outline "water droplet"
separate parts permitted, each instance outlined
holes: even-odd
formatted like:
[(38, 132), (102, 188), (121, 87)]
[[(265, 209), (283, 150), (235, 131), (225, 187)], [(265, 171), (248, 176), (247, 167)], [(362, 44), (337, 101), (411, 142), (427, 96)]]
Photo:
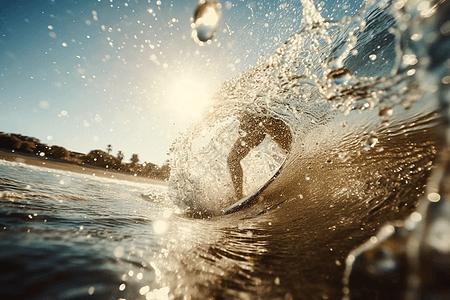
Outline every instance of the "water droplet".
[(194, 14), (194, 20), (193, 27), (195, 30), (194, 32), (199, 41), (205, 42), (213, 38), (215, 34), (217, 28), (221, 17), (221, 4), (214, 0), (202, 3), (201, 1)]
[(339, 68), (331, 71), (327, 74), (327, 78), (330, 80), (332, 80), (337, 84), (342, 84), (350, 80), (352, 75), (352, 73), (347, 69), (343, 68)]
[(374, 147), (377, 143), (378, 142), (378, 138), (374, 135), (371, 135), (365, 142), (365, 144), (363, 146), (363, 150), (369, 150), (369, 149)]
[(440, 28), (440, 31), (442, 35), (449, 35), (450, 33), (450, 21), (446, 21)]
[(278, 277), (277, 276), (274, 280), (275, 285), (280, 285), (280, 278)]
[(375, 151), (378, 152), (383, 152), (384, 150), (384, 148), (382, 147), (377, 147), (379, 148)]
[(244, 137), (248, 134), (247, 133), (245, 130), (239, 129), (238, 133), (240, 137)]
[(150, 287), (149, 286), (145, 286), (143, 287), (139, 290), (139, 292), (142, 296), (143, 295), (147, 294), (150, 290)]
[(411, 220), (415, 222), (419, 222), (422, 218), (421, 214), (417, 212), (413, 212), (410, 216)]
[(88, 291), (88, 293), (89, 295), (93, 295), (95, 290), (95, 287), (91, 286)]
[(169, 224), (167, 221), (163, 220), (156, 220), (155, 222), (154, 220), (153, 226), (154, 232), (158, 235), (159, 235), (163, 234), (167, 232), (169, 228)]
[(450, 84), (450, 76), (446, 76), (444, 77), (443, 77), (441, 81), (442, 81), (442, 83), (446, 85), (449, 84)]
[(170, 216), (174, 213), (170, 210), (167, 209), (163, 211), (163, 217), (166, 219), (170, 218)]
[(114, 256), (119, 258), (123, 256), (125, 254), (125, 250), (124, 247), (120, 246), (119, 246), (115, 248), (114, 252)]
[(393, 109), (390, 107), (383, 107), (385, 108), (380, 108), (379, 112), (379, 116), (384, 116), (389, 117), (387, 116), (392, 116), (393, 112)]
[(427, 198), (428, 198), (429, 201), (434, 202), (438, 202), (441, 198), (439, 194), (437, 193), (429, 193)]

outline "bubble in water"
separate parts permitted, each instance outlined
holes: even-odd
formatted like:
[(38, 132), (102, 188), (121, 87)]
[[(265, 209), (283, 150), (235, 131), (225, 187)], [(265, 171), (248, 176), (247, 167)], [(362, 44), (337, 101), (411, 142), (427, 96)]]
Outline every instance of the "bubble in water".
[(194, 18), (192, 27), (195, 29), (193, 32), (200, 42), (205, 42), (213, 38), (215, 34), (217, 28), (221, 17), (221, 4), (214, 1), (200, 2), (194, 14)]

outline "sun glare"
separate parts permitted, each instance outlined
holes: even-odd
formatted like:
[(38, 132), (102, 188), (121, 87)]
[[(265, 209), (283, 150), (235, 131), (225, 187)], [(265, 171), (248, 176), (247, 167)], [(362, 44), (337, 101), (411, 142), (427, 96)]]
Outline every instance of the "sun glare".
[(181, 78), (175, 79), (167, 90), (168, 102), (171, 111), (175, 113), (180, 122), (191, 122), (199, 119), (206, 108), (210, 103), (210, 97), (213, 91), (213, 87), (206, 81), (197, 79), (191, 76), (187, 76)]

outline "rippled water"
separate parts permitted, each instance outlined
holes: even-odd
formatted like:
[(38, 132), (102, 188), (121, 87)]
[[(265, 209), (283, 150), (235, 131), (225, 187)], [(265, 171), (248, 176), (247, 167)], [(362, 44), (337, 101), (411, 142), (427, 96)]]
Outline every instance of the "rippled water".
[[(158, 299), (341, 299), (346, 292), (342, 280), (347, 256), (351, 250), (372, 237), (383, 224), (390, 221), (399, 226), (414, 210), (425, 192), (434, 161), (442, 146), (437, 96), (443, 72), (429, 67), (428, 49), (437, 39), (425, 37), (436, 30), (437, 19), (426, 17), (429, 7), (417, 2), (370, 3), (352, 18), (340, 20), (323, 20), (309, 1), (303, 1), (305, 25), (270, 57), (261, 59), (254, 67), (223, 84), (216, 96), (216, 102), (202, 122), (187, 128), (174, 143), (171, 156), (172, 178), (168, 188), (95, 178), (4, 162), (0, 163), (1, 189), (0, 200), (1, 242), (0, 263), (2, 268), (0, 294), (33, 298), (83, 299), (90, 295), (97, 298)], [(229, 204), (230, 182), (224, 161), (233, 141), (239, 133), (235, 117), (247, 105), (268, 109), (288, 123), (294, 134), (293, 150), (288, 155), (282, 172), (250, 207), (229, 215), (221, 215), (221, 209)], [(270, 173), (273, 169), (263, 167), (279, 159), (265, 154), (273, 150), (268, 142), (247, 163), (255, 173)]]
[(67, 172), (29, 166), (20, 163), (0, 162), (0, 249), (1, 282), (0, 291), (3, 299), (84, 299), (91, 293), (102, 299), (119, 298), (133, 299), (140, 296), (139, 291), (142, 287), (152, 285), (154, 274), (150, 266), (143, 261), (161, 250), (152, 224), (157, 220), (163, 219), (163, 213), (167, 207), (164, 187), (98, 178)]

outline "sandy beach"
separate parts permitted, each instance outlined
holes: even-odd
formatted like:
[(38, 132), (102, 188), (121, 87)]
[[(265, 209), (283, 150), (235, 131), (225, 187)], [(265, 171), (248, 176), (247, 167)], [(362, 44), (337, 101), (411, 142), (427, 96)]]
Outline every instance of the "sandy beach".
[(0, 160), (12, 161), (42, 167), (61, 170), (74, 172), (87, 175), (108, 178), (112, 179), (132, 181), (133, 182), (146, 183), (154, 185), (160, 185), (167, 186), (166, 182), (138, 176), (134, 176), (113, 171), (109, 171), (91, 166), (88, 167), (57, 160), (49, 158), (30, 155), (15, 152), (11, 152), (0, 150)]

